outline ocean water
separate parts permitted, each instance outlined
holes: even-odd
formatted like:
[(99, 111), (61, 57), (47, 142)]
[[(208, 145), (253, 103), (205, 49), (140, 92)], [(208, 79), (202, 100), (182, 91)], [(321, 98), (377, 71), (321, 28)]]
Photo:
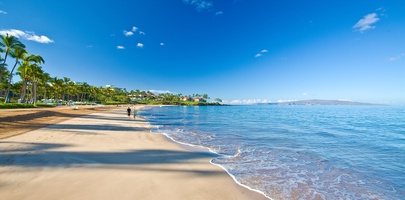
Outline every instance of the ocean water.
[(263, 192), (266, 196), (272, 199), (405, 199), (405, 107), (389, 106), (288, 106), (257, 105), (253, 106), (209, 106), (191, 107), (181, 106), (151, 107), (140, 112), (151, 124), (157, 126), (152, 132), (164, 134), (178, 142), (209, 148), (212, 151), (218, 153), (218, 157), (212, 160), (213, 163), (221, 166), (231, 174), (237, 182), (249, 188)]

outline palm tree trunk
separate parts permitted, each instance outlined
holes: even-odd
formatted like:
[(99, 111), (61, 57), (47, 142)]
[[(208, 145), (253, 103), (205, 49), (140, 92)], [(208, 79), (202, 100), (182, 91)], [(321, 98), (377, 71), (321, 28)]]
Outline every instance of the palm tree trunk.
[(10, 74), (10, 78), (9, 79), (8, 84), (4, 98), (5, 98), (4, 104), (5, 103), (9, 102), (9, 97), (8, 99), (10, 88), (11, 88), (11, 84), (12, 74)]
[[(9, 77), (8, 84), (5, 96), (4, 97), (5, 99), (4, 103), (10, 102), (9, 101), (9, 99), (8, 98), (10, 90), (11, 84), (12, 79), (14, 70), (16, 66), (18, 63), (18, 59), (16, 59), (16, 61), (10, 73)], [(7, 53), (8, 53), (7, 51), (6, 55), (7, 57)], [(4, 68), (4, 64), (3, 62), (3, 66)]]
[(26, 93), (26, 82), (24, 78), (22, 81), (22, 86), (20, 94), (21, 103), (25, 102), (24, 101), (24, 100)]
[(47, 100), (46, 96), (47, 92), (46, 94), (47, 91), (45, 86), (44, 89), (44, 93), (43, 97), (45, 100), (46, 101)]
[(3, 72), (5, 69), (6, 60), (9, 52), (7, 50), (5, 56), (5, 57), (3, 61), (2, 67), (0, 69), (0, 84), (2, 82), (2, 78)]
[(3, 63), (0, 67), (0, 83), (2, 83), (3, 72), (5, 69)]
[(33, 85), (33, 104), (36, 105), (37, 95), (37, 80), (36, 82), (34, 78)]

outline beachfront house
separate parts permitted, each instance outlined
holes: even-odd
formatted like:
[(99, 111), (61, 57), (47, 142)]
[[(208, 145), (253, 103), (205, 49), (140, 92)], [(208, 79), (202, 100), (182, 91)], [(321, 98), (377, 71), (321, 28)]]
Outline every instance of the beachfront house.
[(194, 99), (193, 97), (194, 102), (205, 102), (207, 101), (203, 98), (199, 97), (195, 97)]
[(181, 100), (184, 101), (192, 101), (192, 98), (189, 96), (183, 96)]

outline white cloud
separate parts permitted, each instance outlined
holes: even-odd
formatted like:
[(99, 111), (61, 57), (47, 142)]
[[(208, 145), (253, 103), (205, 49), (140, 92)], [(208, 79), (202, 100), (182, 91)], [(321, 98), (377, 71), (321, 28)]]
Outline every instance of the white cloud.
[(153, 90), (147, 90), (155, 94), (164, 94), (168, 93), (171, 94), (178, 94), (176, 92), (172, 92), (168, 90), (155, 90), (151, 89)]
[(389, 58), (389, 62), (390, 61), (392, 62), (400, 59), (403, 57), (405, 57), (405, 53), (400, 53), (402, 54), (399, 54), (395, 56)]
[(298, 100), (277, 100), (277, 103), (292, 102), (296, 101)]
[(216, 16), (221, 15), (224, 13), (221, 11), (219, 11), (215, 13)]
[(257, 57), (255, 58), (260, 57), (264, 55), (260, 53), (258, 53), (253, 57)]
[(141, 31), (139, 31), (140, 36), (141, 35), (145, 35), (145, 32)]
[(86, 48), (92, 48), (94, 46), (92, 45), (86, 45)]
[(0, 10), (0, 14), (6, 14), (8, 13), (2, 10)]
[(40, 43), (46, 43), (44, 44), (51, 43), (55, 42), (46, 36), (42, 35), (41, 36), (35, 35), (35, 32), (17, 30), (15, 29), (7, 29), (9, 30), (2, 29), (4, 30), (0, 30), (0, 34), (2, 35), (6, 35), (7, 34), (15, 36), (15, 37), (27, 40), (34, 41)]
[(221, 103), (227, 104), (238, 105), (246, 105), (253, 104), (264, 103), (268, 103), (272, 102), (266, 99), (248, 99), (246, 100), (233, 100), (229, 101), (225, 100)]
[(123, 46), (117, 46), (117, 49), (121, 50), (126, 48)]
[(374, 29), (376, 27), (372, 25), (380, 20), (377, 16), (377, 14), (376, 13), (372, 13), (365, 16), (356, 23), (352, 28), (356, 30), (355, 31), (363, 32), (370, 29)]
[(164, 46), (165, 44), (164, 43), (160, 43), (160, 46)]
[(132, 27), (132, 32), (135, 32), (139, 29), (135, 26)]
[(197, 10), (197, 11), (201, 11), (210, 9), (213, 5), (213, 3), (209, 1), (201, 0), (183, 0), (184, 3), (194, 6)]
[(49, 38), (45, 36), (43, 36), (31, 35), (27, 37), (27, 40), (30, 40), (41, 43), (51, 43), (54, 41)]
[(307, 96), (307, 93), (305, 92), (301, 95), (306, 96)]
[(128, 36), (132, 36), (134, 33), (130, 31), (123, 30), (123, 34), (128, 37)]
[(140, 43), (139, 44), (138, 42), (137, 47), (142, 48), (144, 47), (144, 44)]
[(263, 56), (265, 53), (268, 53), (268, 50), (266, 49), (264, 49), (259, 52), (261, 53), (258, 53), (254, 56), (255, 58)]

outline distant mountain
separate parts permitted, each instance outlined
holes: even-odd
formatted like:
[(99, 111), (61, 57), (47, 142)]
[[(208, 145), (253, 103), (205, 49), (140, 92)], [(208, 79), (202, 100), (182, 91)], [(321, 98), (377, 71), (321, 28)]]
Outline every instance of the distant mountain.
[(286, 102), (268, 103), (266, 104), (273, 105), (378, 105), (376, 104), (365, 103), (359, 102), (346, 101), (336, 100), (325, 100), (313, 99), (311, 100), (292, 101)]

